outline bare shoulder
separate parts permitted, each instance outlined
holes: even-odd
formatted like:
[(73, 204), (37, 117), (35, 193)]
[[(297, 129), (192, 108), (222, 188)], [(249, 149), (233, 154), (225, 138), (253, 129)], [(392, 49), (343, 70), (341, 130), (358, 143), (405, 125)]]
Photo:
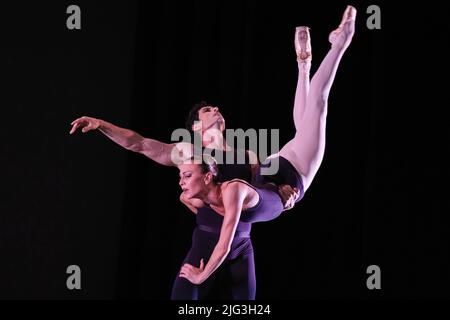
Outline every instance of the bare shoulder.
[(246, 197), (249, 194), (251, 194), (255, 192), (253, 187), (250, 186), (245, 180), (237, 179), (232, 179), (234, 180), (227, 181), (222, 184), (221, 188), (224, 195), (229, 194), (237, 194), (242, 195)]
[(188, 142), (180, 142), (178, 143), (174, 143), (173, 146), (174, 150), (175, 148), (175, 152), (173, 155), (177, 161), (181, 161), (182, 162), (189, 159), (194, 155), (194, 151), (193, 144)]
[(231, 203), (237, 204), (240, 202), (242, 205), (242, 211), (252, 207), (258, 203), (259, 199), (259, 195), (253, 186), (250, 186), (246, 181), (238, 179), (233, 179), (233, 180), (225, 182), (222, 187), (222, 191), (224, 198), (224, 203), (232, 204)]
[(188, 142), (179, 142), (177, 143), (173, 143), (173, 144), (178, 150), (183, 151), (187, 153), (194, 151), (193, 150), (193, 144)]
[(239, 179), (234, 179), (222, 183), (222, 186), (221, 184), (222, 191), (231, 190), (242, 190), (248, 188), (248, 184), (245, 180)]

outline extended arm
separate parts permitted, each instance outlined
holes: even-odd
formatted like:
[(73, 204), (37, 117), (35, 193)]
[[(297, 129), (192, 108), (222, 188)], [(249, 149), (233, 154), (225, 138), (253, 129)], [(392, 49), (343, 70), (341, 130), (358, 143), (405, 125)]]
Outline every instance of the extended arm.
[(167, 166), (172, 166), (176, 165), (172, 162), (171, 155), (175, 144), (168, 144), (149, 138), (145, 138), (134, 131), (116, 126), (103, 120), (85, 116), (75, 120), (71, 123), (72, 127), (70, 134), (74, 133), (79, 127), (82, 128), (82, 132), (85, 133), (91, 130), (95, 130), (97, 129), (117, 144), (129, 150), (140, 153), (160, 164)]

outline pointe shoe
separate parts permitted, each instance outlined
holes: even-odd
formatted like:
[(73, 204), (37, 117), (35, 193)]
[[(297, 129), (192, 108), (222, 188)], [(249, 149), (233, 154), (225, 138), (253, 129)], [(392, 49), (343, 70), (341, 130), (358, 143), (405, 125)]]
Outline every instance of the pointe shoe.
[(355, 8), (351, 6), (347, 6), (342, 18), (341, 22), (337, 29), (331, 32), (329, 36), (329, 41), (332, 45), (332, 48), (340, 48), (340, 49), (348, 47), (355, 31), (355, 21), (357, 12)]
[(296, 28), (294, 43), (297, 56), (297, 61), (303, 65), (304, 71), (309, 71), (311, 64), (312, 57), (311, 48), (311, 43), (309, 31), (309, 28), (305, 26), (301, 26)]

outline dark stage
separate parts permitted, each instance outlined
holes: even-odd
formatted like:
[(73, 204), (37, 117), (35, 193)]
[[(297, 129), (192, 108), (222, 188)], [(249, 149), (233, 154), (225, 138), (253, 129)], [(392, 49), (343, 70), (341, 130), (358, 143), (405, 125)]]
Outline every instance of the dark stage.
[[(312, 76), (329, 49), (328, 34), (338, 25), (347, 2), (279, 1), (124, 1), (112, 3), (88, 1), (37, 2), (6, 4), (1, 23), (2, 98), (1, 150), (2, 186), (0, 210), (0, 299), (128, 299), (169, 300), (173, 281), (190, 246), (196, 217), (179, 201), (178, 169), (161, 166), (142, 155), (123, 149), (98, 131), (69, 135), (72, 121), (81, 116), (91, 116), (137, 132), (141, 135), (169, 143), (173, 130), (183, 127), (187, 112), (194, 103), (204, 100), (220, 107), (228, 128), (279, 129), (281, 146), (295, 134), (292, 111), (298, 72), (293, 40), (296, 25), (310, 25), (312, 48)], [(256, 300), (373, 299), (450, 298), (448, 162), (449, 135), (447, 94), (448, 54), (450, 25), (444, 9), (384, 4), (382, 2), (352, 2), (358, 11), (355, 36), (340, 64), (328, 102), (326, 154), (319, 171), (302, 201), (274, 221), (254, 224), (252, 232), (257, 282)], [(381, 8), (381, 29), (368, 29), (366, 8), (374, 3)], [(66, 8), (74, 3), (81, 9), (81, 29), (68, 29)], [(67, 289), (67, 268), (73, 264), (81, 269), (81, 289)], [(367, 288), (368, 266), (379, 266), (381, 289)]]

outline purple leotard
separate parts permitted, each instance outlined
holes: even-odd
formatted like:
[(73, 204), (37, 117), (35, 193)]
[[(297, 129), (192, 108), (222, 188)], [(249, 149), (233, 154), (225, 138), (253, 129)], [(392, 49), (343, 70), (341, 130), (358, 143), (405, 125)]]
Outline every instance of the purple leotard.
[[(199, 285), (195, 285), (185, 278), (177, 277), (173, 286), (171, 298), (175, 300), (192, 300), (214, 298), (228, 299), (251, 300), (255, 299), (256, 285), (256, 280), (254, 270), (254, 260), (252, 243), (250, 237), (251, 223), (239, 222), (237, 228), (234, 238), (231, 245), (230, 251), (225, 260), (221, 265), (206, 281)], [(199, 267), (198, 266), (202, 257), (206, 265), (218, 241), (223, 220), (223, 217), (210, 208), (200, 208), (203, 210), (198, 210), (196, 219), (197, 225), (193, 233), (192, 240), (192, 246), (183, 262)]]

